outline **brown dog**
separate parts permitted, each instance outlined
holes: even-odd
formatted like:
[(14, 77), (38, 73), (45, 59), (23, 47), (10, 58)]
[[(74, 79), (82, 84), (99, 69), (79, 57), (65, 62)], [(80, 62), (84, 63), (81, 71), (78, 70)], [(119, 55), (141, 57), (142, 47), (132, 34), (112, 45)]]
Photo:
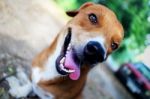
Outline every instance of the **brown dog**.
[(80, 97), (82, 89), (83, 89), (89, 70), (98, 63), (106, 60), (107, 56), (119, 47), (120, 43), (122, 40), (124, 35), (123, 33), (123, 29), (122, 25), (121, 25), (113, 12), (107, 8), (101, 5), (92, 3), (85, 3), (85, 4), (81, 6), (79, 10), (75, 11), (70, 11), (66, 14), (74, 18), (68, 22), (68, 23), (53, 40), (49, 47), (44, 50), (35, 58), (33, 62), (32, 73), (32, 80), (34, 92), (37, 93), (38, 96), (43, 99), (49, 99), (53, 98), (58, 99), (75, 99)]

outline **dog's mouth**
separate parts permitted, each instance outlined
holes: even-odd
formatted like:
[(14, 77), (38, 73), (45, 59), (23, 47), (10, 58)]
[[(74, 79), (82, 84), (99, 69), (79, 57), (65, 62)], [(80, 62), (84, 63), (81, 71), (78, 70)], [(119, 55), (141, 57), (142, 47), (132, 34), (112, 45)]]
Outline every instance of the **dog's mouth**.
[(62, 75), (69, 75), (69, 78), (73, 80), (75, 80), (79, 79), (80, 75), (80, 67), (79, 60), (78, 60), (72, 45), (71, 44), (71, 37), (72, 33), (71, 32), (71, 28), (68, 28), (68, 33), (66, 37), (65, 38), (64, 45), (63, 45), (61, 53), (56, 60), (56, 68), (58, 72)]

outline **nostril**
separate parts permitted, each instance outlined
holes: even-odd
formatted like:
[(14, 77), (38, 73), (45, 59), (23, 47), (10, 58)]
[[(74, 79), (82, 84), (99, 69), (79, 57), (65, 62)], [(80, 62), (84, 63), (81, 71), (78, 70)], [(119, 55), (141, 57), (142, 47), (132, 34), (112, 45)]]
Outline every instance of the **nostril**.
[(86, 48), (86, 52), (91, 55), (96, 54), (98, 50), (98, 47), (92, 43), (88, 43)]

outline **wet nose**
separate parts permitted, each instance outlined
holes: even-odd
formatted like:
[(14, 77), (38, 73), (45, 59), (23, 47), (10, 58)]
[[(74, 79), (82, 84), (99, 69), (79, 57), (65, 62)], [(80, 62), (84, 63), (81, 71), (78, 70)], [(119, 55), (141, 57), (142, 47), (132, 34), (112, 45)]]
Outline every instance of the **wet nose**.
[(95, 41), (89, 41), (85, 47), (84, 50), (84, 56), (86, 61), (91, 63), (95, 63), (104, 61), (105, 57), (104, 58), (105, 54), (105, 53), (104, 49), (100, 43)]

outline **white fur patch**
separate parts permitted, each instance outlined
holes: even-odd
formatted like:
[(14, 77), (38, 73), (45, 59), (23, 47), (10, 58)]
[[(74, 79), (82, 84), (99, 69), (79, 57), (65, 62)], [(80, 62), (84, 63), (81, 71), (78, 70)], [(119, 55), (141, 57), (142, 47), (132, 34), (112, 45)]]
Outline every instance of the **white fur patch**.
[(32, 82), (37, 83), (39, 82), (41, 78), (40, 69), (38, 68), (32, 68)]
[(45, 69), (43, 70), (39, 69), (41, 68), (36, 67), (32, 68), (32, 81), (33, 89), (34, 93), (35, 93), (42, 99), (53, 99), (54, 97), (52, 94), (45, 91), (36, 84), (40, 81), (40, 80), (45, 81), (52, 79), (53, 79), (58, 76), (60, 75), (58, 74), (55, 66), (54, 64), (53, 66), (49, 63), (53, 63), (48, 60), (47, 65), (45, 65)]
[(42, 99), (53, 99), (54, 97), (52, 94), (45, 91), (36, 84), (41, 80), (44, 81), (48, 80), (53, 79), (58, 76), (60, 75), (57, 73), (55, 65), (51, 66), (53, 65), (48, 64), (49, 63), (51, 62), (49, 60), (47, 63), (47, 65), (45, 65), (45, 69), (43, 70), (39, 69), (41, 68), (36, 67), (32, 68), (32, 81), (33, 89), (34, 93), (35, 93)]
[(55, 66), (50, 66), (52, 67), (46, 67), (44, 68), (46, 69), (42, 70), (39, 68), (38, 67), (32, 68), (32, 81), (36, 84), (41, 80), (45, 81), (53, 79), (56, 77), (60, 76), (60, 74), (58, 74), (58, 73)]

